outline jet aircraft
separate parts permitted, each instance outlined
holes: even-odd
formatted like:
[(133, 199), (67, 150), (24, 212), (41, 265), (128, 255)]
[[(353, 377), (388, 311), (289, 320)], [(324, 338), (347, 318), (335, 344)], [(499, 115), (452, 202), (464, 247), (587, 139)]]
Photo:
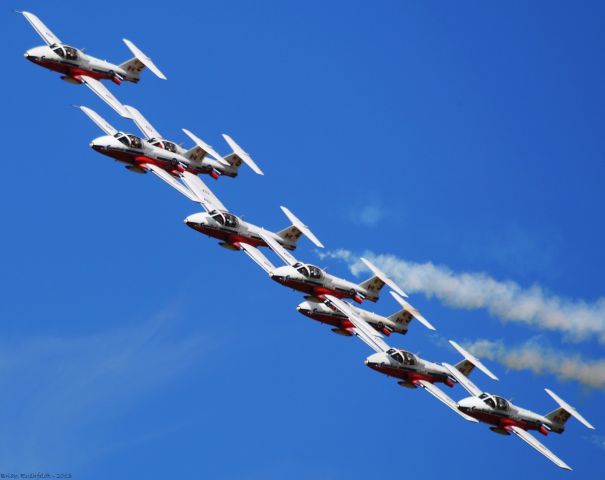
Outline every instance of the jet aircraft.
[[(352, 309), (350, 304), (330, 295), (326, 295), (326, 299), (337, 309), (346, 314), (353, 326), (351, 332), (357, 336), (376, 352), (368, 357), (365, 362), (367, 366), (379, 372), (399, 379), (398, 384), (404, 387), (414, 389), (420, 387), (437, 398), (465, 419), (474, 422), (478, 421), (456, 408), (456, 403), (445, 393), (433, 383), (443, 383), (450, 387), (454, 387), (457, 377), (452, 377), (450, 370), (443, 364), (439, 364), (425, 360), (408, 351), (391, 347), (384, 341), (383, 336), (368, 325), (365, 320)], [(492, 379), (497, 380), (497, 378), (481, 361), (454, 342), (450, 342), (464, 358), (452, 368), (461, 376), (466, 378), (476, 367)]]
[(296, 249), (298, 239), (304, 234), (318, 247), (323, 248), (323, 244), (319, 240), (303, 222), (284, 206), (280, 207), (292, 224), (288, 227), (276, 233), (264, 229), (246, 221), (230, 212), (200, 178), (188, 172), (183, 172), (180, 176), (183, 184), (170, 175), (163, 172), (160, 178), (192, 200), (200, 204), (207, 211), (190, 215), (184, 220), (185, 224), (197, 231), (206, 235), (220, 240), (219, 245), (230, 250), (240, 250), (243, 243), (256, 247), (267, 246), (261, 235), (266, 235), (288, 250)]
[[(120, 132), (94, 111), (88, 107), (80, 106), (79, 108), (106, 134), (93, 140), (90, 145), (94, 150), (126, 164), (127, 169), (136, 173), (146, 173), (150, 171), (164, 179), (160, 170), (164, 171), (171, 175), (176, 176), (185, 171), (197, 174), (219, 172), (227, 176), (233, 177), (237, 176), (237, 170), (241, 162), (238, 155), (227, 156), (232, 160), (233, 164), (224, 159), (209, 146), (198, 139), (197, 145), (189, 150), (183, 151), (174, 149), (165, 141), (161, 141), (162, 146), (158, 146), (133, 134)], [(214, 158), (207, 155), (211, 154)]]
[(300, 262), (270, 236), (260, 231), (260, 235), (265, 242), (287, 265), (276, 268), (257, 248), (249, 246), (244, 249), (248, 256), (267, 272), (272, 280), (283, 285), (307, 294), (306, 299), (314, 301), (323, 301), (328, 294), (341, 298), (351, 298), (358, 303), (362, 303), (364, 299), (374, 302), (378, 301), (380, 291), (385, 284), (403, 296), (407, 296), (387, 275), (366, 259), (361, 259), (374, 275), (362, 283), (357, 284), (332, 275), (316, 266)]
[[(390, 291), (391, 295), (400, 305), (402, 309), (387, 317), (350, 305), (349, 306), (353, 311), (374, 328), (388, 337), (393, 332), (404, 334), (408, 333), (408, 327), (411, 321), (415, 318), (427, 328), (435, 331), (435, 327), (429, 323), (419, 311), (394, 292)], [(331, 305), (330, 302), (314, 302), (309, 300), (301, 303), (297, 306), (297, 310), (302, 314), (310, 318), (329, 325), (333, 326), (332, 331), (340, 335), (349, 336), (353, 335), (352, 330), (354, 326), (349, 319), (347, 315)]]
[(512, 433), (535, 449), (562, 469), (572, 470), (567, 464), (529, 433), (529, 430), (535, 430), (546, 436), (550, 432), (563, 433), (566, 422), (572, 415), (585, 426), (590, 429), (595, 429), (579, 412), (549, 389), (544, 389), (560, 406), (544, 416), (515, 405), (510, 401), (500, 396), (490, 394), (481, 390), (471, 381), (450, 365), (444, 364), (451, 374), (471, 396), (460, 400), (456, 405), (457, 409), (464, 414), (480, 421), (492, 425), (489, 429), (496, 433), (508, 436)]
[(167, 79), (148, 56), (147, 56), (130, 41), (126, 39), (122, 40), (132, 53), (134, 57), (118, 65), (105, 61), (84, 53), (83, 51), (63, 43), (35, 14), (23, 11), (23, 15), (47, 45), (30, 48), (24, 55), (26, 59), (38, 65), (62, 74), (61, 79), (69, 83), (79, 84), (84, 83), (121, 115), (126, 116), (126, 112), (121, 104), (99, 80), (109, 79), (118, 85), (123, 81), (139, 83), (141, 71), (146, 67), (161, 79)]

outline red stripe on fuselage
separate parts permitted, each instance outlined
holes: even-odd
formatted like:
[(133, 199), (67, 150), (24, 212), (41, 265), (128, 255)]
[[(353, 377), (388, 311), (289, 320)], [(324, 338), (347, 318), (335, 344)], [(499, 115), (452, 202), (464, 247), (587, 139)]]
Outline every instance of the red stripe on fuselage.
[(367, 365), (374, 370), (389, 376), (403, 380), (412, 383), (416, 380), (424, 380), (433, 383), (446, 383), (445, 381), (446, 377), (407, 370), (387, 365), (369, 364)]
[(35, 59), (29, 59), (34, 63), (50, 70), (75, 78), (80, 75), (85, 75), (99, 80), (106, 79), (110, 79), (114, 76), (107, 72), (100, 72), (79, 68), (47, 60)]

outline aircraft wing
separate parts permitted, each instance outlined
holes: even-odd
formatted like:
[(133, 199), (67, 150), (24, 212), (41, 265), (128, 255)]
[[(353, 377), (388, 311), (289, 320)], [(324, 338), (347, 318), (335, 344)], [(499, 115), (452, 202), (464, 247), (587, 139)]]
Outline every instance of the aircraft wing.
[(228, 162), (226, 162), (220, 154), (216, 152), (213, 148), (191, 132), (186, 129), (182, 129), (183, 132), (201, 149), (206, 153), (210, 154), (216, 161), (226, 166), (230, 166)]
[(76, 77), (79, 79), (98, 96), (121, 116), (125, 117), (129, 117), (129, 113), (117, 98), (99, 81), (91, 77), (84, 75), (80, 75)]
[(372, 273), (376, 276), (397, 293), (403, 297), (408, 297), (408, 295), (394, 282), (381, 270), (372, 263), (361, 256), (360, 260), (372, 271)]
[(48, 45), (61, 44), (61, 41), (37, 16), (27, 11), (23, 11), (22, 13), (35, 30), (42, 38)]
[(269, 274), (275, 269), (274, 265), (272, 264), (260, 250), (255, 247), (245, 243), (238, 243), (243, 251), (258, 265)]
[(157, 139), (162, 138), (161, 135), (150, 123), (141, 113), (139, 110), (131, 106), (125, 105), (124, 108), (127, 112), (129, 117), (133, 120), (141, 132), (145, 135), (147, 139), (155, 138)]
[(349, 320), (354, 326), (353, 333), (359, 337), (365, 343), (376, 352), (386, 352), (391, 348), (383, 339), (382, 335), (372, 327), (364, 320), (345, 302), (331, 295), (326, 295), (326, 298), (340, 311), (347, 316)]
[(453, 366), (445, 362), (442, 364), (466, 391), (473, 396), (478, 396), (483, 393), (474, 383)]
[(411, 315), (423, 325), (430, 330), (435, 330), (435, 327), (429, 322), (426, 319), (418, 310), (403, 299), (403, 298), (393, 291), (390, 291), (390, 293), (397, 302), (402, 307)]
[(568, 465), (558, 457), (550, 450), (540, 442), (533, 436), (528, 432), (516, 426), (505, 427), (505, 429), (513, 433), (535, 449), (555, 464), (561, 468), (568, 470), (572, 470), (570, 466)]
[(423, 380), (419, 380), (414, 382), (447, 406), (468, 421), (478, 423), (478, 420), (474, 418), (467, 415), (458, 409), (456, 402), (439, 388), (433, 384), (427, 381)]
[(143, 164), (143, 166), (149, 170), (165, 182), (193, 201), (200, 203), (196, 195), (166, 171), (163, 169), (155, 165), (148, 163), (150, 164)]
[(261, 237), (274, 252), (288, 265), (292, 266), (300, 262), (292, 255), (275, 240), (262, 229), (260, 229), (259, 234)]
[(232, 149), (235, 154), (254, 171), (257, 175), (265, 175), (262, 171), (258, 166), (252, 159), (249, 154), (242, 149), (230, 136), (226, 134), (222, 134), (223, 137)]
[(183, 181), (196, 196), (199, 203), (209, 212), (214, 210), (227, 211), (226, 207), (222, 203), (199, 177), (188, 172), (184, 172), (182, 175)]
[(110, 124), (93, 110), (87, 107), (83, 106), (77, 107), (84, 112), (96, 125), (108, 135), (115, 135), (118, 131)]

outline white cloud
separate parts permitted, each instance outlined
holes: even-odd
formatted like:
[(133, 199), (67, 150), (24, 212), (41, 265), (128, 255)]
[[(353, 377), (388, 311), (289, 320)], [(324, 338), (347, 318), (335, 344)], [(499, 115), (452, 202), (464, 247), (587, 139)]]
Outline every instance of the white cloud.
[[(364, 253), (408, 292), (420, 292), (429, 297), (434, 296), (447, 305), (455, 308), (476, 309), (486, 309), (493, 315), (504, 321), (520, 322), (539, 329), (558, 331), (566, 335), (570, 340), (578, 341), (594, 338), (605, 344), (605, 297), (592, 302), (568, 299), (549, 293), (537, 284), (525, 289), (514, 281), (499, 281), (485, 273), (456, 273), (447, 267), (435, 265), (431, 262), (423, 263), (410, 262), (392, 255), (378, 255), (371, 252)], [(327, 257), (341, 259), (348, 263), (353, 274), (358, 274), (367, 268), (349, 250), (337, 250), (323, 254), (323, 258)]]
[(379, 200), (369, 200), (360, 208), (356, 208), (351, 210), (348, 215), (350, 222), (368, 227), (372, 227), (378, 224), (385, 216), (384, 208)]
[(575, 381), (592, 388), (605, 389), (605, 359), (591, 360), (583, 358), (578, 354), (573, 354), (541, 346), (537, 340), (531, 340), (518, 346), (507, 346), (501, 340), (497, 341), (478, 339), (471, 343), (466, 343), (465, 347), (474, 354), (480, 357), (497, 362), (513, 370), (530, 370), (537, 375), (551, 374), (563, 381)]

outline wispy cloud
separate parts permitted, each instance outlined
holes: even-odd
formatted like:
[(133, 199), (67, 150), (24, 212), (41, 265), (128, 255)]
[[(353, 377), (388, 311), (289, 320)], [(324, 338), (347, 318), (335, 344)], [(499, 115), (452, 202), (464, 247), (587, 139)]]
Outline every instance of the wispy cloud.
[(605, 436), (593, 434), (586, 438), (592, 443), (592, 444), (601, 449), (605, 450)]
[(479, 357), (495, 361), (513, 370), (529, 370), (538, 375), (549, 374), (555, 375), (561, 381), (575, 381), (592, 388), (605, 389), (605, 359), (591, 360), (583, 358), (578, 354), (574, 354), (545, 347), (540, 344), (538, 340), (531, 340), (517, 346), (507, 346), (501, 340), (495, 341), (484, 339), (479, 339), (465, 345), (470, 351)]
[[(120, 419), (143, 400), (145, 394), (164, 385), (196, 363), (199, 356), (208, 350), (207, 341), (198, 334), (175, 333), (172, 328), (176, 315), (168, 311), (143, 322), (80, 336), (37, 336), (13, 342), (0, 341), (0, 416), (3, 432), (0, 438), (0, 465), (5, 469), (19, 471), (68, 471), (110, 449), (112, 444), (123, 445), (123, 437), (110, 427), (121, 424)], [(148, 424), (146, 428), (129, 437), (134, 442), (154, 434), (154, 426)], [(166, 426), (160, 426), (155, 430), (165, 430)]]
[(376, 200), (370, 200), (364, 204), (361, 208), (356, 208), (349, 212), (349, 218), (353, 223), (362, 225), (368, 227), (372, 227), (378, 224), (383, 219), (385, 214), (384, 209), (380, 201)]
[[(605, 344), (605, 298), (600, 298), (594, 302), (567, 299), (549, 292), (537, 284), (525, 289), (514, 281), (499, 281), (485, 273), (457, 273), (447, 267), (436, 265), (430, 262), (424, 263), (411, 262), (392, 255), (378, 255), (367, 251), (364, 255), (370, 258), (408, 292), (420, 292), (429, 297), (435, 296), (444, 303), (454, 308), (477, 309), (486, 309), (493, 315), (504, 321), (520, 322), (539, 329), (558, 331), (566, 335), (570, 340), (578, 341), (594, 338)], [(348, 264), (353, 274), (357, 274), (367, 269), (354, 254), (347, 250), (335, 250), (322, 256), (344, 260)]]

